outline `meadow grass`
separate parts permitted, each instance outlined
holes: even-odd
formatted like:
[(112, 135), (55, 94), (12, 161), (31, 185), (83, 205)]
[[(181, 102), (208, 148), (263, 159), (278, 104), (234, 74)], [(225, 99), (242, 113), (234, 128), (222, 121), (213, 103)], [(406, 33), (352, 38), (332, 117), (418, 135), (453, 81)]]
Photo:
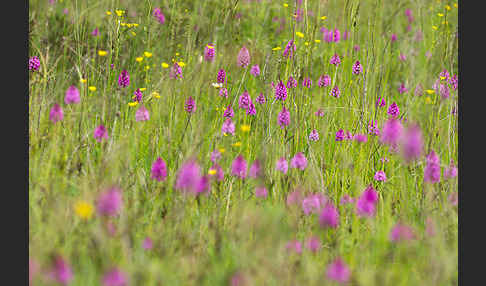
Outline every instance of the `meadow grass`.
[[(457, 75), (457, 1), (394, 1), (372, 0), (289, 1), (187, 0), (141, 1), (126, 0), (50, 1), (29, 0), (29, 55), (40, 58), (40, 69), (29, 73), (29, 258), (39, 264), (32, 285), (50, 285), (49, 272), (53, 255), (61, 255), (74, 271), (70, 285), (101, 285), (103, 275), (114, 265), (126, 273), (130, 285), (231, 285), (231, 279), (237, 272), (247, 285), (334, 285), (325, 272), (334, 259), (340, 256), (352, 272), (348, 285), (458, 285), (457, 207), (450, 203), (449, 196), (457, 191), (457, 178), (441, 178), (440, 183), (424, 183), (426, 155), (435, 150), (443, 170), (457, 160), (457, 90), (450, 89), (450, 98), (442, 99), (438, 90), (428, 94), (443, 69)], [(414, 121), (422, 131), (424, 149), (420, 158), (409, 164), (370, 133), (366, 144), (351, 140), (335, 141), (336, 132), (341, 129), (356, 134), (368, 134), (368, 123), (374, 119), (381, 129), (389, 117), (386, 110), (393, 101), (399, 106), (404, 125)], [(191, 157), (198, 162), (204, 175), (212, 168), (211, 151), (225, 149), (218, 162), (225, 174), (223, 181), (212, 180), (209, 194), (195, 197), (174, 189), (179, 169)], [(298, 188), (305, 195), (322, 192), (339, 210), (339, 227), (321, 228), (318, 214), (304, 215), (301, 208), (286, 205), (287, 195)], [(353, 204), (341, 204), (344, 194), (356, 199), (370, 183), (380, 194), (375, 217), (358, 217)], [(98, 194), (114, 185), (122, 189), (123, 203), (119, 216), (109, 218), (96, 213)], [(231, 175), (231, 164), (240, 153), (249, 164), (260, 159), (264, 176), (243, 179)], [(274, 168), (279, 157), (289, 160), (298, 152), (303, 152), (309, 163), (304, 171), (290, 167), (286, 175)], [(275, 101), (272, 85), (291, 76), (298, 80), (298, 87), (289, 89), (285, 103)], [(400, 221), (414, 229), (415, 240), (390, 242), (390, 231)], [(222, 135), (223, 112), (230, 103), (234, 109), (235, 135)], [(167, 179), (161, 183), (151, 178), (151, 166), (159, 156), (167, 163)], [(257, 115), (249, 116), (238, 105), (238, 97), (247, 90), (256, 106)], [(212, 86), (221, 67), (226, 70), (228, 98), (219, 96), (219, 90)], [(96, 208), (89, 219), (80, 218), (73, 207), (81, 200)], [(73, 84), (80, 90), (80, 104), (64, 104), (65, 91)], [(328, 43), (323, 39), (321, 27), (341, 30), (341, 41)], [(237, 66), (237, 55), (243, 45), (249, 49), (251, 61), (247, 69)], [(48, 114), (56, 102), (62, 106), (65, 119), (52, 124)], [(290, 125), (281, 129), (276, 120), (283, 104), (290, 112)], [(98, 143), (93, 137), (94, 129), (102, 123), (108, 129), (108, 139)], [(311, 234), (320, 238), (321, 248), (314, 254), (304, 246)], [(135, 122), (135, 112), (143, 104), (151, 114), (148, 121)], [(169, 77), (173, 62), (183, 62), (183, 79)], [(118, 76), (124, 68), (130, 73), (130, 85), (125, 88), (118, 87)], [(287, 242), (296, 239), (304, 243), (301, 255), (286, 249)], [(287, 42), (294, 38), (297, 47), (292, 58), (281, 56)], [(212, 42), (216, 54), (213, 62), (204, 61), (204, 46)], [(129, 107), (135, 89), (143, 87), (143, 103)], [(184, 112), (184, 102), (191, 95), (197, 106), (195, 113)], [(255, 187), (263, 185), (268, 189), (268, 198), (254, 197)], [(331, 77), (331, 86), (318, 87), (318, 79), (324, 73)], [(159, 23), (152, 13), (157, 6), (165, 14), (165, 23)], [(379, 169), (385, 172), (388, 180), (379, 183), (372, 178)], [(361, 62), (364, 71), (357, 76), (351, 72), (356, 59)], [(142, 249), (142, 241), (148, 236), (154, 241), (153, 250)], [(336, 67), (329, 62), (334, 53), (341, 55), (341, 64)], [(409, 32), (405, 9), (411, 9), (414, 18)], [(250, 67), (258, 63), (262, 73), (257, 77), (250, 74)], [(308, 136), (313, 128), (319, 132), (319, 141), (309, 141)], [(328, 93), (337, 84), (342, 94), (337, 99)], [(435, 226), (435, 235), (426, 234), (427, 219)], [(312, 88), (302, 87), (304, 77), (312, 78)], [(386, 107), (375, 106), (378, 97), (386, 98)], [(263, 105), (254, 101), (261, 92), (267, 99)], [(298, 22), (293, 15), (297, 8), (304, 12)], [(249, 133), (240, 130), (243, 124), (251, 126)], [(402, 82), (409, 91), (398, 93)], [(107, 231), (108, 223), (115, 227), (114, 234)], [(423, 86), (422, 96), (414, 88)], [(99, 37), (90, 33), (98, 27)], [(397, 41), (390, 41), (392, 33), (397, 35)], [(319, 108), (325, 116), (314, 115)]]

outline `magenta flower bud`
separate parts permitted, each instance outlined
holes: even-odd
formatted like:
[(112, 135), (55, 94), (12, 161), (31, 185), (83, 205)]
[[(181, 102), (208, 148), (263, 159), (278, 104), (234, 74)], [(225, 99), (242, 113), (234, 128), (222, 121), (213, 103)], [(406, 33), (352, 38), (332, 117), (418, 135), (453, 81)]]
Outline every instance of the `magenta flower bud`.
[(244, 68), (248, 66), (250, 62), (250, 55), (248, 50), (244, 45), (240, 50), (237, 59), (237, 65)]
[(167, 169), (165, 161), (160, 157), (159, 156), (153, 164), (152, 163), (151, 174), (151, 178), (156, 180), (160, 182), (165, 180), (167, 176)]
[(335, 281), (339, 283), (345, 283), (349, 281), (350, 275), (350, 271), (348, 266), (339, 258), (337, 258), (334, 262), (329, 265), (327, 269), (327, 273), (326, 273), (328, 278)]
[(276, 170), (277, 170), (285, 174), (287, 173), (288, 169), (288, 163), (285, 158), (286, 157), (283, 157), (279, 159), (276, 164)]
[(117, 216), (121, 209), (123, 203), (121, 191), (117, 187), (113, 187), (100, 194), (97, 201), (97, 210), (100, 215), (105, 216)]
[(291, 160), (291, 162), (290, 164), (292, 168), (297, 168), (301, 170), (304, 170), (307, 166), (307, 160), (303, 153), (302, 152), (298, 152)]
[(280, 80), (275, 89), (275, 98), (276, 100), (280, 100), (285, 101), (285, 100), (287, 96), (287, 89), (286, 87), (281, 80)]
[(232, 169), (231, 174), (242, 179), (245, 179), (247, 174), (247, 163), (245, 159), (244, 159), (242, 155), (239, 155), (239, 156), (235, 158), (232, 164)]
[(130, 82), (130, 79), (129, 74), (127, 70), (123, 70), (119, 76), (118, 83), (118, 85), (122, 88), (124, 88), (128, 86)]
[(113, 268), (104, 274), (102, 281), (103, 286), (124, 286), (128, 285), (126, 275), (117, 268)]
[(223, 122), (222, 127), (221, 131), (222, 133), (223, 134), (229, 134), (234, 135), (235, 130), (235, 126), (231, 119), (232, 118), (228, 118)]
[(108, 139), (108, 134), (107, 130), (104, 125), (99, 125), (94, 131), (94, 137), (97, 142), (101, 142), (104, 139)]
[(62, 121), (63, 119), (63, 111), (59, 104), (56, 103), (51, 109), (49, 116), (49, 119), (54, 123), (56, 123), (58, 121)]
[(204, 57), (205, 60), (210, 62), (214, 60), (215, 54), (215, 52), (214, 45), (210, 43), (205, 46)]
[(66, 91), (64, 100), (65, 104), (76, 104), (80, 102), (80, 97), (79, 90), (75, 87), (77, 86), (72, 85)]
[(255, 65), (251, 67), (250, 74), (252, 74), (254, 76), (259, 76), (260, 74), (260, 69), (258, 65)]
[(412, 228), (406, 225), (399, 223), (397, 223), (392, 229), (389, 237), (392, 242), (406, 241), (411, 240), (415, 238), (415, 236), (414, 232)]
[(137, 122), (142, 121), (144, 121), (149, 120), (150, 116), (149, 117), (149, 112), (143, 105), (141, 106), (140, 106), (138, 110), (137, 110), (135, 114), (135, 118)]
[(319, 220), (319, 222), (320, 226), (325, 228), (328, 227), (335, 228), (338, 226), (339, 222), (339, 214), (337, 210), (332, 204), (332, 203), (328, 202), (324, 207), (320, 213)]
[(255, 190), (255, 197), (262, 198), (267, 198), (268, 194), (268, 192), (266, 188), (264, 187), (256, 187)]
[(329, 75), (321, 75), (318, 81), (318, 86), (321, 87), (325, 87), (330, 85), (331, 83), (331, 79)]
[(282, 129), (289, 125), (290, 123), (290, 112), (283, 107), (282, 111), (279, 113), (278, 118), (278, 123)]
[(36, 56), (32, 56), (34, 57), (29, 58), (29, 64), (28, 62), (29, 71), (37, 71), (40, 67), (40, 61), (38, 57)]
[(196, 104), (194, 100), (190, 95), (189, 97), (185, 103), (185, 111), (189, 113), (194, 113), (196, 110)]

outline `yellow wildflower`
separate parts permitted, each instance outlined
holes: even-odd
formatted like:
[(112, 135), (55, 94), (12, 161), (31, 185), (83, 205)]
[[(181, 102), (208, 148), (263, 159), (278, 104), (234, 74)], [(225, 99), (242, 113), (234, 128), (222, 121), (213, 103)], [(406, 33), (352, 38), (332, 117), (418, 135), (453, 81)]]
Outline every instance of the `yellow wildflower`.
[(133, 107), (137, 105), (139, 103), (136, 101), (132, 102), (130, 102), (129, 101), (128, 106)]
[(281, 47), (279, 46), (272, 49), (274, 51), (281, 50)]
[(320, 43), (322, 41), (318, 39), (317, 39), (313, 41), (317, 42), (315, 43)]
[(147, 89), (145, 88), (140, 88), (140, 91), (145, 91)]
[(93, 92), (96, 91), (96, 87), (94, 86), (89, 86), (89, 88), (88, 86), (89, 90)]
[(455, 3), (452, 5), (456, 8), (458, 8), (458, 7), (457, 3)]
[(149, 67), (148, 65), (144, 67), (145, 72), (146, 71), (150, 69), (150, 65)]
[(86, 83), (87, 81), (87, 79), (85, 79), (81, 78), (80, 81), (82, 83)]
[(134, 24), (128, 23), (125, 25), (129, 28), (131, 28), (133, 25)]
[(111, 15), (113, 13), (110, 11), (106, 11), (106, 15)]
[(249, 132), (250, 130), (250, 125), (245, 125), (245, 124), (240, 127), (240, 128), (242, 132)]
[(304, 45), (307, 46), (309, 45), (309, 42), (305, 42)]
[(240, 147), (241, 146), (241, 142), (239, 141), (234, 143), (231, 145), (235, 147)]
[(436, 26), (432, 26), (432, 29), (437, 30), (439, 28)]
[(156, 91), (153, 91), (151, 95), (153, 96), (151, 97), (160, 98), (160, 94)]
[(321, 20), (326, 20), (327, 18), (327, 16), (323, 16), (322, 15)]
[(445, 15), (441, 13), (436, 14), (440, 17), (443, 17)]
[(222, 153), (226, 152), (225, 151), (225, 148), (219, 148), (219, 152)]
[(441, 81), (442, 80), (445, 80), (447, 78), (443, 76), (440, 76)]
[(136, 36), (136, 33), (132, 31), (131, 30), (131, 34), (134, 36)]
[(286, 3), (283, 4), (284, 7), (288, 7), (289, 5)]
[(208, 49), (214, 49), (214, 46), (212, 46), (208, 44), (206, 45)]
[(444, 7), (448, 10), (451, 10), (451, 7), (448, 5), (447, 5)]
[(75, 213), (82, 219), (88, 220), (87, 219), (91, 218), (94, 209), (92, 205), (89, 203), (85, 201), (78, 201), (74, 206)]
[(137, 23), (132, 23), (131, 25), (135, 27), (138, 27), (140, 25)]
[(162, 61), (161, 66), (164, 68), (168, 68), (169, 66), (167, 63), (163, 62)]
[(301, 38), (304, 38), (304, 34), (300, 32), (296, 32), (296, 35)]
[(208, 174), (210, 175), (214, 175), (218, 172), (214, 169), (209, 169)]
[(143, 59), (143, 57), (137, 57), (136, 60), (137, 62), (141, 62)]
[(121, 22), (120, 25), (122, 26), (126, 26), (127, 24), (128, 27), (129, 23), (128, 26), (127, 23)]
[(120, 10), (115, 10), (116, 14), (120, 17), (122, 17), (125, 12), (126, 11)]
[(152, 53), (148, 52), (144, 52), (144, 56), (148, 58), (150, 58), (152, 55)]
[(184, 67), (185, 65), (186, 64), (182, 61), (178, 62), (178, 64), (180, 67)]
[(431, 104), (432, 102), (431, 98), (430, 97), (426, 97), (425, 101), (426, 101), (427, 104)]
[(427, 94), (434, 94), (435, 91), (430, 89), (428, 89), (426, 90)]
[(175, 55), (178, 56), (181, 54), (178, 52), (177, 51)]
[(101, 50), (99, 50), (98, 53), (99, 56), (106, 56), (107, 55), (107, 51)]

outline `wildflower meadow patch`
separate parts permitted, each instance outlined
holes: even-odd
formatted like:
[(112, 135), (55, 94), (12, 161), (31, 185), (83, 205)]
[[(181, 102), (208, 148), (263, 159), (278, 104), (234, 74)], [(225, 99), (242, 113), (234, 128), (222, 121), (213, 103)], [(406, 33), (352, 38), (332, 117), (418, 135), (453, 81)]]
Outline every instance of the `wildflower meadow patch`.
[(458, 80), (457, 1), (290, 0), (121, 1), (29, 0), (29, 118), (29, 285), (364, 285), (458, 285)]

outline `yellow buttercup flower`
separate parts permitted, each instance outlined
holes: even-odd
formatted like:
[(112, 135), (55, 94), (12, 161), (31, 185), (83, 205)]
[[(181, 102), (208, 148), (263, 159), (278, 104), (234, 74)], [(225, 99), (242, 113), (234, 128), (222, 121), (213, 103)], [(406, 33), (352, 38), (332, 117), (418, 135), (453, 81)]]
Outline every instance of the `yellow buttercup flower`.
[(175, 55), (178, 56), (181, 54), (178, 52), (177, 51)]
[(327, 18), (327, 16), (323, 16), (322, 15), (321, 20), (326, 20)]
[(317, 42), (315, 43), (320, 43), (322, 41), (318, 39), (317, 39), (313, 41)]
[(429, 89), (426, 90), (427, 94), (432, 94), (436, 91)]
[(135, 27), (138, 27), (140, 25), (137, 23), (132, 23), (131, 25)]
[(167, 63), (163, 62), (162, 61), (161, 66), (164, 68), (168, 68), (169, 66)]
[(432, 102), (431, 98), (430, 97), (426, 97), (425, 101), (427, 104), (431, 104)]
[(149, 67), (148, 65), (144, 67), (145, 72), (146, 71), (150, 69), (150, 65)]
[(304, 38), (304, 34), (300, 32), (296, 32), (296, 36), (301, 37), (299, 38)]
[(87, 79), (85, 79), (81, 78), (80, 81), (82, 83), (86, 83), (87, 81)]
[(456, 8), (458, 8), (458, 7), (457, 3), (455, 3), (452, 5)]
[(140, 88), (140, 91), (145, 91), (147, 89), (145, 88)]
[(437, 30), (439, 28), (436, 26), (432, 26), (432, 29)]
[(209, 49), (214, 49), (214, 46), (212, 46), (208, 44), (205, 46)]
[(186, 64), (182, 61), (178, 62), (178, 64), (180, 67), (184, 67), (185, 65)]
[(139, 103), (136, 101), (132, 102), (130, 102), (129, 101), (128, 106), (133, 107), (137, 105)]
[(210, 175), (214, 175), (218, 172), (214, 169), (209, 169), (208, 174)]
[(241, 142), (238, 141), (238, 142), (233, 143), (232, 146), (236, 147), (240, 147), (241, 146)]
[(110, 11), (106, 11), (106, 15), (111, 15), (113, 13)]
[(284, 7), (288, 7), (289, 5), (286, 3), (283, 4)]
[(119, 24), (122, 26), (126, 26), (128, 24), (123, 22)]
[(444, 7), (448, 10), (451, 10), (451, 7), (448, 5), (447, 5)]
[(240, 128), (242, 132), (249, 132), (250, 130), (250, 125), (242, 125)]
[(443, 17), (445, 15), (441, 13), (436, 14), (440, 17)]
[(129, 28), (131, 28), (133, 25), (134, 24), (128, 23), (125, 25)]
[(88, 86), (89, 90), (93, 92), (96, 91), (96, 87), (94, 86), (89, 86), (89, 88)]
[(222, 153), (226, 152), (225, 151), (225, 148), (219, 148), (219, 152)]
[(76, 215), (78, 215), (81, 219), (85, 219), (86, 220), (90, 218), (91, 218), (94, 209), (92, 205), (89, 203), (85, 201), (79, 201), (75, 204), (74, 208)]
[(101, 50), (99, 50), (98, 53), (99, 56), (106, 56), (107, 55), (107, 51)]
[(125, 11), (121, 10), (115, 10), (116, 14), (120, 17), (124, 15), (123, 14), (125, 13)]
[(272, 49), (274, 51), (281, 50), (281, 47), (279, 46)]
[(144, 56), (148, 58), (150, 58), (152, 55), (152, 53), (148, 52), (144, 52)]
[(135, 59), (137, 62), (141, 62), (143, 59), (143, 57), (138, 57)]
[(309, 42), (305, 42), (304, 44), (305, 46), (309, 46)]

